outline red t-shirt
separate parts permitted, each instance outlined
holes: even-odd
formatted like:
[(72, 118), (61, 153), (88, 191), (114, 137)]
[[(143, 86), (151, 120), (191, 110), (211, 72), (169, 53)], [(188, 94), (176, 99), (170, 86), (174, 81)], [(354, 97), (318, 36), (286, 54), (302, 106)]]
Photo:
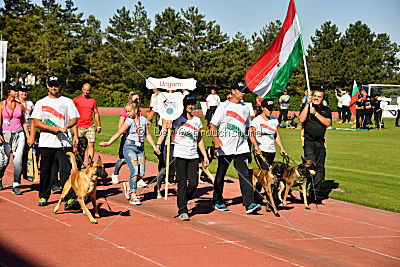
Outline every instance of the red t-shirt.
[(97, 103), (95, 99), (90, 97), (88, 98), (82, 95), (79, 96), (73, 99), (73, 101), (78, 111), (80, 116), (78, 119), (77, 126), (80, 127), (89, 127), (94, 125), (93, 118), (94, 109), (97, 109)]

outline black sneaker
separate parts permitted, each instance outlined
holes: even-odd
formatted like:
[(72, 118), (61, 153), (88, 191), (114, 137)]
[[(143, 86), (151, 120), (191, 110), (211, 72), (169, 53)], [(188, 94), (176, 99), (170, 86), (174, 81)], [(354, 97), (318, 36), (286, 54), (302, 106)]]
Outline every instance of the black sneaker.
[(73, 210), (79, 208), (79, 203), (78, 203), (76, 198), (72, 198), (68, 199), (65, 203), (64, 210)]
[(53, 186), (51, 190), (51, 193), (54, 194), (61, 194), (61, 190), (60, 187), (56, 186)]
[(19, 188), (19, 186), (15, 186), (17, 187), (13, 187), (12, 192), (13, 193), (16, 195), (22, 195), (22, 193)]

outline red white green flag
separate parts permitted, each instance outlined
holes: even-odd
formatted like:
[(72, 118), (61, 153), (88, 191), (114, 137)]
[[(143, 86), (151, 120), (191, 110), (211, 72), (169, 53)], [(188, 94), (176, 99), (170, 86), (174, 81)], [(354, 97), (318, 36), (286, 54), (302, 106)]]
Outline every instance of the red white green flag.
[(353, 115), (354, 113), (355, 115), (356, 109), (356, 108), (354, 104), (357, 100), (360, 93), (360, 90), (359, 92), (358, 87), (355, 80), (354, 81), (352, 92), (352, 95), (350, 105), (350, 109)]
[(276, 98), (285, 88), (289, 80), (291, 72), (295, 69), (298, 63), (304, 55), (304, 49), (294, 0), (290, 0), (289, 6), (285, 20), (276, 38), (267, 49), (247, 71), (245, 75), (245, 81), (249, 89), (254, 93), (264, 98)]

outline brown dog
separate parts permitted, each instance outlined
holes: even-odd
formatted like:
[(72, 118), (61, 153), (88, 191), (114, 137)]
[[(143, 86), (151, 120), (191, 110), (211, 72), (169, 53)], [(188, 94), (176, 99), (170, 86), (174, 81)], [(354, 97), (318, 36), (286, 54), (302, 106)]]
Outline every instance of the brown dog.
[[(272, 193), (273, 191), (273, 187), (277, 187), (279, 182), (283, 175), (287, 166), (287, 165), (281, 162), (274, 162), (271, 167), (269, 171), (268, 170), (260, 169), (256, 168), (252, 170), (252, 178), (253, 190), (256, 190), (257, 185), (261, 185), (267, 193), (270, 203), (273, 209), (274, 216), (279, 216), (273, 197)], [(267, 203), (266, 210), (269, 211), (269, 206)]]
[(89, 157), (89, 164), (87, 168), (83, 171), (78, 171), (76, 163), (75, 155), (70, 152), (65, 153), (70, 156), (71, 160), (72, 168), (72, 172), (69, 178), (65, 184), (60, 198), (53, 212), (56, 213), (59, 208), (61, 203), (68, 194), (73, 190), (74, 190), (77, 196), (77, 200), (80, 205), (82, 209), (84, 214), (88, 216), (91, 222), (92, 223), (97, 224), (97, 221), (93, 217), (85, 205), (85, 201), (88, 196), (90, 196), (94, 210), (95, 217), (99, 218), (96, 202), (96, 193), (97, 179), (100, 175), (100, 177), (105, 178), (108, 176), (105, 170), (101, 160), (100, 155), (97, 162), (93, 163), (91, 157)]
[[(278, 195), (278, 196), (284, 206), (288, 205), (286, 200), (289, 192), (292, 186), (300, 185), (304, 201), (305, 208), (310, 210), (310, 208), (307, 202), (306, 188), (307, 184), (307, 179), (308, 175), (315, 175), (318, 169), (317, 168), (314, 161), (306, 160), (302, 156), (302, 163), (298, 165), (293, 167), (289, 165), (285, 170), (284, 174), (282, 177), (284, 184), (281, 180)], [(286, 185), (286, 188), (283, 200), (282, 201), (281, 194)]]

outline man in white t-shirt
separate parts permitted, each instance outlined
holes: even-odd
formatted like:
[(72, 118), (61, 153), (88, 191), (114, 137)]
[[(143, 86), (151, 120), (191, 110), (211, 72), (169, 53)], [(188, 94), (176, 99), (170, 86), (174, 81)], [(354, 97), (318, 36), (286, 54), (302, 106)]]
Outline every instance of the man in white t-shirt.
[(231, 90), (232, 98), (222, 103), (217, 109), (210, 123), (210, 131), (217, 149), (218, 167), (214, 183), (214, 192), (213, 194), (214, 208), (220, 211), (227, 211), (228, 209), (224, 203), (223, 194), (224, 178), (231, 161), (234, 160), (234, 166), (238, 173), (241, 191), (243, 198), (243, 204), (246, 209), (246, 213), (251, 214), (261, 210), (261, 205), (254, 203), (254, 197), (252, 184), (248, 169), (249, 158), (251, 158), (249, 146), (246, 137), (248, 129), (250, 126), (250, 112), (246, 105), (242, 102), (244, 94), (240, 89), (243, 89), (242, 84), (234, 84)]
[(207, 110), (206, 115), (205, 117), (208, 122), (208, 126), (217, 108), (220, 104), (220, 97), (216, 94), (216, 90), (215, 89), (211, 89), (211, 93), (206, 99)]
[[(28, 141), (28, 145), (34, 144), (34, 139), (36, 128), (40, 129), (39, 147), (41, 154), (41, 160), (40, 164), (41, 168), (39, 194), (39, 201), (38, 206), (46, 206), (51, 193), (51, 170), (54, 162), (58, 161), (60, 172), (60, 177), (62, 188), (68, 179), (71, 171), (71, 166), (69, 158), (65, 153), (72, 152), (72, 138), (70, 128), (76, 125), (79, 114), (72, 100), (61, 95), (61, 86), (59, 77), (55, 76), (50, 76), (47, 81), (48, 95), (37, 102), (34, 110), (32, 116), (31, 132), (32, 136)], [(75, 198), (66, 197), (66, 208), (72, 205), (76, 202)], [(74, 143), (78, 141), (78, 137), (76, 127), (74, 127)]]
[(342, 103), (342, 111), (343, 123), (347, 122), (346, 121), (346, 119), (349, 124), (351, 120), (351, 113), (350, 106), (351, 98), (350, 93), (347, 89), (344, 95), (343, 95), (341, 99)]

